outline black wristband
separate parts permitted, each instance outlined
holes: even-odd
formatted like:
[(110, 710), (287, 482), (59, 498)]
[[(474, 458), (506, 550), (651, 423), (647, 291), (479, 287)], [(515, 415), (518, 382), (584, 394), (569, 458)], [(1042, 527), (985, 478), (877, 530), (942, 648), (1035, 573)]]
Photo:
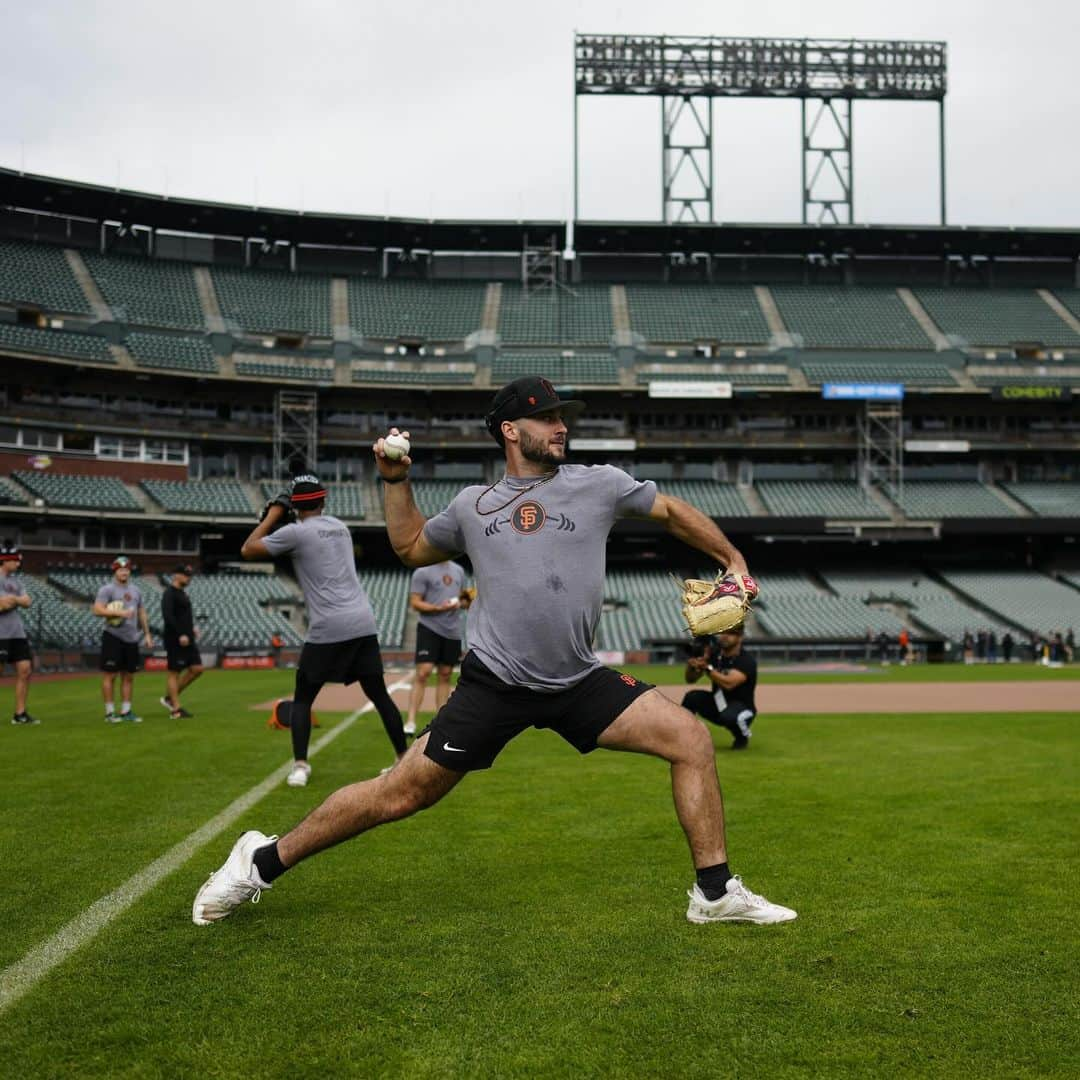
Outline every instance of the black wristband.
[(396, 484), (401, 483), (409, 479), (408, 475), (405, 475), (397, 479), (390, 479), (382, 476), (382, 482), (385, 484)]

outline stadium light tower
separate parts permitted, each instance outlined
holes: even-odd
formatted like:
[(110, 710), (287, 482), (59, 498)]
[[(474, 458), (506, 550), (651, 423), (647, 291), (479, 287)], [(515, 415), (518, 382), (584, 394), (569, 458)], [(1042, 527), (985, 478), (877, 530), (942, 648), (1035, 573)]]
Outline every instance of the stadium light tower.
[(921, 100), (938, 102), (940, 222), (946, 224), (944, 97), (947, 89), (946, 46), (944, 42), (604, 35), (575, 34), (574, 152), (573, 175), (575, 222), (579, 215), (579, 99), (583, 96), (655, 96), (661, 98), (662, 222), (713, 222), (714, 192), (712, 100), (717, 97), (797, 98), (801, 101), (802, 223), (854, 223), (853, 104), (855, 100)]

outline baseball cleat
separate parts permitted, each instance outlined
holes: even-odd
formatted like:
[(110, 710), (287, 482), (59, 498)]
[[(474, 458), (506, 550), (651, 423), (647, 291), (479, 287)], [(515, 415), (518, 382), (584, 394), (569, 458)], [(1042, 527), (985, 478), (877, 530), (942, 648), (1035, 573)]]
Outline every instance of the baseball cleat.
[(195, 925), (204, 926), (228, 917), (237, 907), (247, 902), (257, 903), (263, 890), (272, 886), (262, 881), (253, 862), (254, 853), (260, 848), (274, 842), (278, 836), (267, 836), (258, 831), (252, 830), (245, 833), (238, 839), (224, 864), (212, 874), (198, 892), (193, 903), (192, 918)]
[(753, 893), (744, 886), (740, 878), (736, 876), (727, 881), (726, 895), (714, 901), (709, 901), (696, 883), (688, 893), (690, 900), (686, 918), (692, 923), (701, 924), (712, 922), (747, 922), (764, 925), (793, 921), (798, 916), (794, 910), (772, 903), (763, 897)]
[(406, 721), (403, 727), (404, 734), (412, 736), (415, 736), (416, 732), (416, 724), (412, 721)]
[(298, 787), (302, 787), (307, 785), (311, 774), (311, 766), (305, 762), (298, 762), (293, 766), (286, 779), (287, 786)]

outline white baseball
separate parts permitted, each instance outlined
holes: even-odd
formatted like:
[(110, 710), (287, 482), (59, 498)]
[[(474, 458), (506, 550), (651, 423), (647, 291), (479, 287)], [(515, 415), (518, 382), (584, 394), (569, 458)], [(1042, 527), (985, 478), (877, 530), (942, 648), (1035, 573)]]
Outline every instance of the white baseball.
[(384, 439), (384, 454), (387, 459), (393, 461), (398, 461), (409, 453), (410, 447), (410, 442), (404, 435), (398, 434), (389, 434)]

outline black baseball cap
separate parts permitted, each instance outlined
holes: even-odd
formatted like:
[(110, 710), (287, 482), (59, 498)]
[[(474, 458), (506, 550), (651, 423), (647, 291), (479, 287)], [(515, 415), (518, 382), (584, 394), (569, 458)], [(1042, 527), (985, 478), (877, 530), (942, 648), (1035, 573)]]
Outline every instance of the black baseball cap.
[(300, 509), (304, 508), (305, 504), (309, 504), (326, 498), (327, 491), (315, 475), (308, 473), (294, 477), (290, 489), (290, 501)]
[(21, 563), (23, 557), (21, 552), (15, 544), (7, 543), (0, 550), (0, 562), (12, 561)]
[(189, 577), (194, 575), (194, 569), (192, 565), (188, 563), (179, 563), (173, 567), (173, 574), (179, 573)]
[(560, 398), (554, 386), (548, 379), (538, 376), (523, 376), (502, 387), (496, 394), (485, 420), (488, 431), (501, 447), (506, 444), (501, 432), (501, 424), (505, 421), (511, 421), (559, 408), (563, 410), (565, 418), (569, 421), (577, 417), (585, 408), (585, 401)]

